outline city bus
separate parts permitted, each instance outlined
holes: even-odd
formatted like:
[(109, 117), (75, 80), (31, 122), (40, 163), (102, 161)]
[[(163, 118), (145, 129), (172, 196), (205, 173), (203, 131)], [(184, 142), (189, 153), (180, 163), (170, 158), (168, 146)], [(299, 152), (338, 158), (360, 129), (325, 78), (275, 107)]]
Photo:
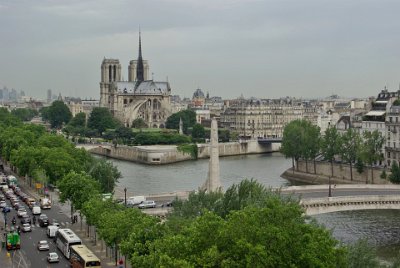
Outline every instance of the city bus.
[(83, 243), (82, 242), (80, 238), (70, 229), (58, 229), (58, 230), (55, 237), (55, 243), (59, 249), (64, 255), (68, 260), (70, 257), (71, 246), (75, 245), (79, 245)]
[(84, 268), (88, 267), (95, 268), (99, 268), (101, 267), (101, 263), (99, 258), (90, 250), (84, 245), (73, 245), (75, 246), (71, 246), (70, 261), (71, 267), (74, 268)]

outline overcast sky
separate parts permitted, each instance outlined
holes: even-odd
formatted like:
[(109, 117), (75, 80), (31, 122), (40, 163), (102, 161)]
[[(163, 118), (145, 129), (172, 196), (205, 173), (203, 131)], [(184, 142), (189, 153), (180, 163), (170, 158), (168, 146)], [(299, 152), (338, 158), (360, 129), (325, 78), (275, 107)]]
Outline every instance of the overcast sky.
[(400, 1), (336, 0), (296, 0), (290, 1), (244, 0), (35, 0), (0, 0), (0, 89), (4, 86), (24, 91), (27, 95), (45, 98), (47, 89), (52, 89), (56, 95), (99, 98), (100, 66), (104, 57), (120, 59), (124, 76), (127, 80), (127, 68), (130, 60), (138, 58), (138, 28), (141, 27), (143, 56), (150, 63), (150, 73), (154, 73), (154, 80), (164, 81), (168, 78), (172, 88), (172, 94), (190, 97), (198, 86), (213, 97), (234, 98), (242, 94), (246, 97), (274, 98), (286, 96), (305, 97), (322, 97), (334, 94), (351, 97), (376, 95), (386, 84), (391, 91), (398, 90), (400, 81)]

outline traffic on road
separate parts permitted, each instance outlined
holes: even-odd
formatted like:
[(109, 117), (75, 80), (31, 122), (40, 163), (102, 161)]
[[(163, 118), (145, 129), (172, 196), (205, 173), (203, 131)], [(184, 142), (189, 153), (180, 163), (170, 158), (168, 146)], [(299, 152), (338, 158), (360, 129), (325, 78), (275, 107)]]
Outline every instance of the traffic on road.
[[(14, 256), (17, 251), (26, 261), (26, 267), (71, 267), (72, 263), (76, 267), (101, 267), (100, 261), (89, 249), (73, 251), (73, 247), (82, 244), (80, 238), (69, 228), (71, 224), (70, 218), (60, 212), (59, 207), (52, 204), (49, 196), (37, 200), (21, 187), (14, 176), (10, 176), (0, 173), (0, 209), (2, 213), (4, 230), (3, 234), (5, 243), (4, 247)], [(85, 260), (88, 258), (85, 254), (91, 256), (90, 262)], [(70, 252), (74, 252), (73, 256)]]

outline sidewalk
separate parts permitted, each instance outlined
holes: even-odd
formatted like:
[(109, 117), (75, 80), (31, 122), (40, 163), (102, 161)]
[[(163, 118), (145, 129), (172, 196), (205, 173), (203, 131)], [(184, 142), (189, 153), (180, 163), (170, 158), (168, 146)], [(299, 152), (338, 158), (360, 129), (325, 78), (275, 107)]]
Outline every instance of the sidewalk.
[[(69, 224), (68, 227), (76, 233), (81, 239), (83, 244), (87, 246), (101, 261), (102, 267), (107, 268), (116, 267), (114, 257), (111, 257), (110, 250), (106, 251), (106, 247), (104, 242), (99, 240), (97, 234), (97, 242), (95, 246), (93, 237), (88, 237), (87, 232), (87, 227), (86, 222), (82, 218), (82, 225), (80, 221), (78, 216), (78, 223), (74, 224)], [(24, 192), (38, 200), (42, 197), (25, 182), (25, 178), (19, 176), (11, 171), (9, 167), (5, 165), (6, 173), (11, 174), (17, 177), (20, 185)], [(54, 205), (59, 207), (63, 214), (64, 214), (71, 218), (70, 212), (70, 208), (69, 201), (63, 204), (59, 202), (59, 196), (57, 192), (53, 191), (51, 193), (50, 192), (54, 210)], [(0, 267), (9, 267), (7, 266), (3, 266), (1, 252), (0, 254)], [(125, 264), (125, 265), (124, 268), (131, 268), (130, 264)]]

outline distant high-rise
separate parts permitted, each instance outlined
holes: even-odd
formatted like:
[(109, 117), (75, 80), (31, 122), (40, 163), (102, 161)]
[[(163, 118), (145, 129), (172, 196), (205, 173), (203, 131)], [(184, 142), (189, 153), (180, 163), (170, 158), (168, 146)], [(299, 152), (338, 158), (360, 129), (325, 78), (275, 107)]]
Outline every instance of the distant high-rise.
[(47, 91), (47, 103), (50, 103), (52, 100), (52, 91), (53, 90), (49, 89)]

